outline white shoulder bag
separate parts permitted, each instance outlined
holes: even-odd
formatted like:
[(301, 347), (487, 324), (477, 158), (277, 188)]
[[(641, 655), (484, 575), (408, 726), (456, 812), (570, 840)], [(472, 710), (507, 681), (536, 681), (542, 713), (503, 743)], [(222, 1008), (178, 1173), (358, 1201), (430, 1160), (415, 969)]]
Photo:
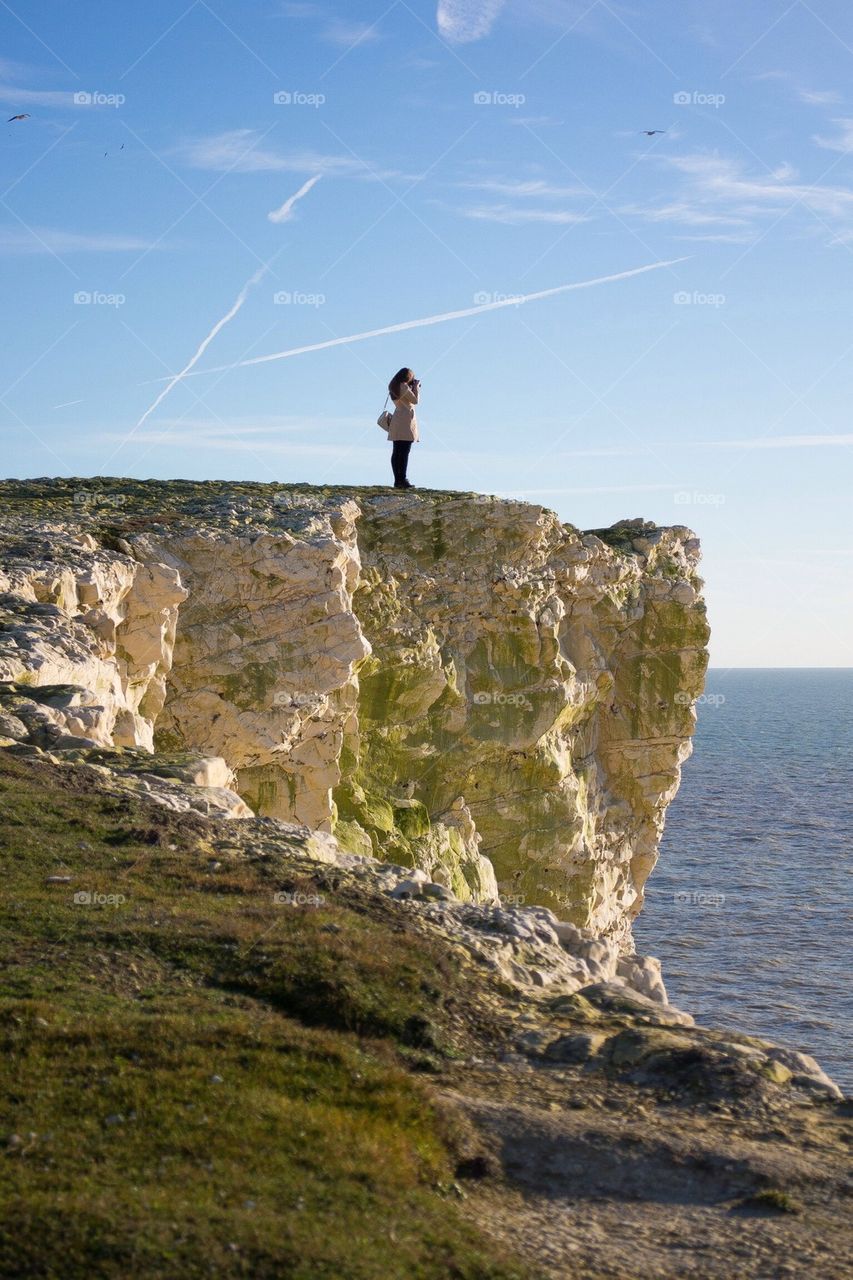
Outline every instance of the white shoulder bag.
[(386, 409), (390, 395), (386, 397), (383, 410), (377, 419), (377, 424), (381, 429), (387, 433), (390, 429), (393, 414)]

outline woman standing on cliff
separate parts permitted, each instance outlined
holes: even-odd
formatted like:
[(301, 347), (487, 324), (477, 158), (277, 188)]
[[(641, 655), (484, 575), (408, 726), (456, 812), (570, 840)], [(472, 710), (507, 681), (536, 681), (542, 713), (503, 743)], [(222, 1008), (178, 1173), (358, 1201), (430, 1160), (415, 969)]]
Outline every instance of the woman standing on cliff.
[(395, 488), (406, 489), (413, 487), (406, 477), (409, 454), (413, 443), (419, 440), (418, 428), (415, 407), (419, 402), (420, 383), (410, 368), (402, 368), (394, 376), (389, 384), (389, 395), (395, 406), (388, 430), (388, 437), (393, 443), (391, 462)]

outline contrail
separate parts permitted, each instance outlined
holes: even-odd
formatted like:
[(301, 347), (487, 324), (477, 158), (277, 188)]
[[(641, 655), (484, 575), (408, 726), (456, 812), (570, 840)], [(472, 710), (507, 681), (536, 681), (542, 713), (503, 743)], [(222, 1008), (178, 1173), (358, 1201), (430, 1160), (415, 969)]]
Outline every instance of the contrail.
[(395, 324), (353, 335), (331, 339), (321, 342), (244, 360), (228, 365), (213, 367), (188, 376), (196, 376), (279, 360), (375, 337), (445, 322), (511, 306), (516, 306), (562, 293), (591, 287), (632, 277), (679, 263), (687, 260), (689, 255), (672, 260), (662, 261), (626, 271), (523, 295), (512, 296), (462, 309), (428, 317)]
[(252, 286), (258, 282), (268, 269), (269, 264), (263, 264), (243, 287), (229, 311), (217, 322), (198, 348), (190, 360), (180, 372), (169, 380), (166, 386), (137, 422), (134, 430), (138, 429), (162, 402), (177, 383), (187, 375), (222, 328), (235, 316), (242, 306)]
[(305, 182), (302, 187), (279, 208), (269, 213), (267, 218), (274, 223), (284, 223), (290, 219), (295, 204), (306, 195), (319, 180), (322, 174), (317, 174)]

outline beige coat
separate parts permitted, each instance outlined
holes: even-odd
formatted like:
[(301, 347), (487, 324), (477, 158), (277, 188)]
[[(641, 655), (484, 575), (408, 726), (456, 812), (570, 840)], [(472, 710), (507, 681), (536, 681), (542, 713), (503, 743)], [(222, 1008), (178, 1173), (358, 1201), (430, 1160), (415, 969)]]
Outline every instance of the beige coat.
[(413, 389), (407, 384), (403, 384), (400, 389), (400, 397), (394, 401), (394, 409), (387, 437), (392, 441), (402, 441), (417, 442), (419, 438), (418, 425), (414, 407), (419, 401), (419, 389)]

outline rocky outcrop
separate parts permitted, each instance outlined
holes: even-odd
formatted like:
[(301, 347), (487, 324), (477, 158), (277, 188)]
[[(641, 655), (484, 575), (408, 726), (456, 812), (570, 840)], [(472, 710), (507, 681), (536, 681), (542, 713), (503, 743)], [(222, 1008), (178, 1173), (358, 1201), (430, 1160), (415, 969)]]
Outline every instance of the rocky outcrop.
[(351, 603), (361, 569), (354, 527), (360, 511), (354, 502), (343, 502), (312, 536), (296, 537), (284, 530), (269, 529), (248, 537), (209, 527), (168, 537), (150, 535), (133, 540), (134, 552), (147, 564), (167, 564), (187, 587), (189, 598), (182, 608), (165, 709), (158, 723), (158, 743), (213, 750), (227, 759), (237, 772), (240, 792), (255, 811), (291, 819), (318, 829), (333, 829), (332, 791), (340, 781), (344, 735), (357, 710), (357, 667), (371, 652)]
[(39, 711), (18, 704), (17, 713), (57, 727), (64, 734), (102, 745), (137, 745), (153, 750), (153, 726), (163, 706), (175, 637), (178, 607), (188, 596), (176, 571), (162, 563), (142, 563), (131, 555), (104, 550), (95, 538), (75, 527), (24, 530), (17, 521), (0, 535), (0, 681), (36, 686), (58, 686), (52, 698), (39, 697)]
[(635, 521), (585, 535), (540, 506), (470, 495), (121, 481), (89, 483), (86, 506), (73, 506), (77, 481), (3, 485), (11, 510), (5, 522), (0, 677), (22, 684), (74, 686), (45, 712), (64, 738), (224, 758), (244, 802), (255, 812), (336, 834), (343, 849), (418, 869), (460, 898), (551, 908), (562, 920), (627, 946), (694, 727), (693, 703), (702, 690), (708, 633), (697, 570), (699, 544), (687, 528), (661, 529)]
[(642, 887), (656, 859), (666, 807), (677, 789), (694, 722), (692, 703), (703, 687), (708, 632), (697, 573), (698, 543), (688, 529), (655, 529), (638, 523), (584, 536), (539, 506), (478, 498), (457, 498), (441, 504), (387, 497), (364, 506), (358, 534), (364, 568), (353, 605), (374, 651), (359, 669), (358, 736), (351, 749), (353, 767), (335, 795), (340, 816), (374, 833), (377, 807), (389, 803), (398, 827), (395, 795), (404, 782), (430, 818), (464, 803), (504, 895), (524, 903), (549, 905), (577, 924), (617, 934), (642, 906)]

